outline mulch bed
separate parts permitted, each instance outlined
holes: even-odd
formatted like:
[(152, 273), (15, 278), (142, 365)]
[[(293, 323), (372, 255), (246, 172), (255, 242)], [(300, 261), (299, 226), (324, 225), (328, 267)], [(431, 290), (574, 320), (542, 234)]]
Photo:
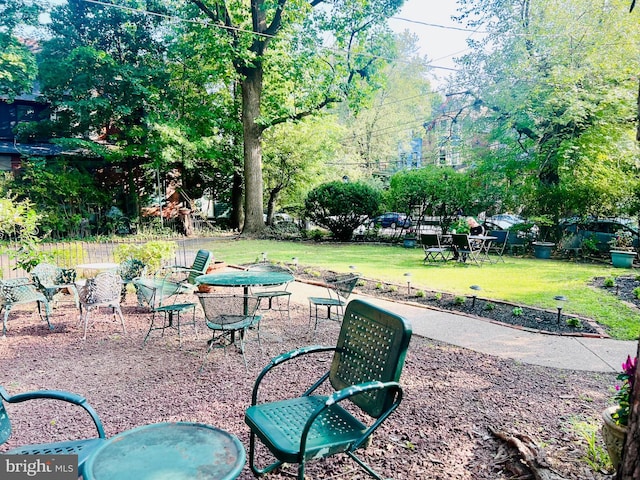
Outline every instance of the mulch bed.
[[(309, 332), (307, 302), (293, 304), (290, 321), (267, 311), (261, 326), (260, 345), (253, 331), (247, 347), (247, 371), (238, 352), (232, 347), (211, 351), (203, 372), (199, 372), (208, 337), (202, 317), (199, 321), (201, 334), (197, 340), (190, 326), (184, 329), (181, 349), (173, 330), (161, 337), (157, 331), (143, 348), (142, 343), (150, 322), (150, 313), (136, 306), (132, 294), (122, 307), (127, 321), (127, 335), (106, 311), (96, 316), (100, 320), (90, 328), (85, 342), (77, 322), (77, 312), (70, 304), (62, 305), (51, 315), (55, 330), (51, 332), (27, 304), (11, 311), (8, 337), (0, 342), (0, 383), (12, 394), (38, 389), (61, 389), (83, 394), (101, 415), (108, 437), (142, 424), (171, 421), (190, 421), (211, 424), (232, 432), (248, 448), (248, 430), (243, 421), (244, 410), (249, 406), (254, 379), (272, 356), (308, 344), (334, 344), (339, 330), (338, 322), (321, 321), (314, 339)], [(564, 478), (605, 480), (606, 474), (592, 471), (582, 459), (587, 449), (586, 440), (571, 427), (572, 422), (583, 421), (599, 425), (599, 415), (611, 397), (611, 386), (615, 384), (614, 374), (551, 369), (492, 357), (414, 335), (411, 342), (402, 378), (405, 394), (402, 405), (376, 434), (372, 443), (361, 456), (385, 477), (397, 479), (498, 480), (527, 477), (518, 456), (490, 432), (496, 430), (527, 435), (534, 439), (547, 456), (549, 465)], [(90, 424), (74, 409), (42, 400), (6, 406), (14, 425), (13, 437), (1, 449), (29, 443), (46, 442), (93, 433)], [(279, 370), (264, 387), (264, 400), (303, 391), (297, 384), (307, 385), (330, 365), (326, 358)], [(306, 472), (309, 479), (361, 479), (368, 478), (353, 462), (341, 455), (309, 464)], [(279, 471), (267, 477), (278, 480), (291, 477)], [(239, 479), (254, 478), (246, 466)]]

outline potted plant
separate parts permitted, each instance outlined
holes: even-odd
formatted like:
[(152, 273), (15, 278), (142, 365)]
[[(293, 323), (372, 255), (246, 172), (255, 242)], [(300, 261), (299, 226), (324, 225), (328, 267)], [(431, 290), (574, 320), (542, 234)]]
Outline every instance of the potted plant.
[(617, 268), (631, 268), (635, 257), (636, 253), (633, 249), (633, 239), (630, 233), (621, 231), (609, 242), (610, 248), (610, 254), (613, 266)]
[(411, 229), (408, 229), (405, 235), (403, 240), (403, 244), (405, 248), (414, 248), (416, 244), (417, 240), (417, 237), (414, 228), (409, 228)]
[(602, 435), (614, 469), (616, 470), (620, 461), (631, 408), (630, 402), (637, 365), (637, 356), (632, 359), (629, 355), (626, 360), (622, 365), (622, 371), (616, 378), (623, 383), (620, 385), (616, 385), (616, 390), (615, 399), (617, 404), (606, 409), (602, 413), (604, 424), (602, 428)]

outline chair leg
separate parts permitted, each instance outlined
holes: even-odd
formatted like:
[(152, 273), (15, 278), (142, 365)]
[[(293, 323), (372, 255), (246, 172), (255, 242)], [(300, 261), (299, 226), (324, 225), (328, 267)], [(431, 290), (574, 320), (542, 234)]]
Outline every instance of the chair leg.
[(250, 468), (255, 476), (261, 476), (271, 472), (281, 466), (284, 462), (278, 461), (272, 463), (261, 469), (256, 466), (255, 458), (256, 444), (256, 434), (252, 431), (250, 435), (249, 462)]
[(349, 456), (365, 470), (369, 475), (378, 480), (385, 480), (377, 474), (371, 467), (364, 462), (352, 452), (346, 452)]

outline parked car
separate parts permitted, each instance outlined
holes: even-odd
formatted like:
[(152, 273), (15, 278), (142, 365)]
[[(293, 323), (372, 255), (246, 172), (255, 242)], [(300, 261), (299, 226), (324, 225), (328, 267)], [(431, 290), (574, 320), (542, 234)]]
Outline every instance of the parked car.
[(518, 215), (505, 213), (507, 214), (500, 214), (494, 215), (485, 219), (484, 225), (486, 230), (509, 230), (512, 226), (517, 224), (526, 223), (526, 220)]
[(572, 220), (566, 221), (561, 224), (563, 235), (577, 235), (583, 241), (587, 239), (594, 240), (598, 251), (602, 253), (607, 253), (610, 249), (610, 242), (624, 232), (632, 237), (632, 246), (637, 249), (640, 244), (639, 230), (631, 225), (631, 221), (627, 221), (619, 219), (604, 219), (602, 220), (585, 220), (587, 221)]
[(395, 228), (399, 227), (404, 228), (408, 228), (412, 226), (411, 220), (404, 214), (395, 212), (389, 212), (377, 217), (376, 217), (371, 220), (369, 224), (370, 228), (372, 228), (377, 225), (383, 228)]

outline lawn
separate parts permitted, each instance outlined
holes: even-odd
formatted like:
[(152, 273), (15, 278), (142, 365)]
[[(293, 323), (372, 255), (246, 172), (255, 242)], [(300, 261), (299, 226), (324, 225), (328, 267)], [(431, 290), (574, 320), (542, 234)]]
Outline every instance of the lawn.
[(480, 296), (548, 309), (555, 309), (554, 297), (561, 294), (569, 299), (564, 307), (565, 311), (594, 319), (599, 323), (608, 327), (611, 335), (619, 339), (636, 339), (640, 332), (640, 324), (637, 311), (620, 301), (613, 295), (599, 291), (589, 286), (589, 281), (595, 277), (634, 275), (632, 271), (614, 268), (602, 263), (592, 263), (563, 260), (545, 260), (505, 256), (505, 262), (486, 264), (480, 266), (452, 262), (424, 265), (422, 249), (409, 249), (394, 245), (353, 243), (347, 244), (238, 239), (230, 240), (215, 239), (205, 246), (213, 251), (216, 258), (231, 264), (251, 263), (262, 259), (262, 252), (272, 262), (292, 263), (292, 258), (297, 258), (301, 268), (329, 269), (340, 272), (357, 271), (365, 277), (403, 285), (410, 279), (412, 287), (466, 294), (472, 284), (481, 287)]

